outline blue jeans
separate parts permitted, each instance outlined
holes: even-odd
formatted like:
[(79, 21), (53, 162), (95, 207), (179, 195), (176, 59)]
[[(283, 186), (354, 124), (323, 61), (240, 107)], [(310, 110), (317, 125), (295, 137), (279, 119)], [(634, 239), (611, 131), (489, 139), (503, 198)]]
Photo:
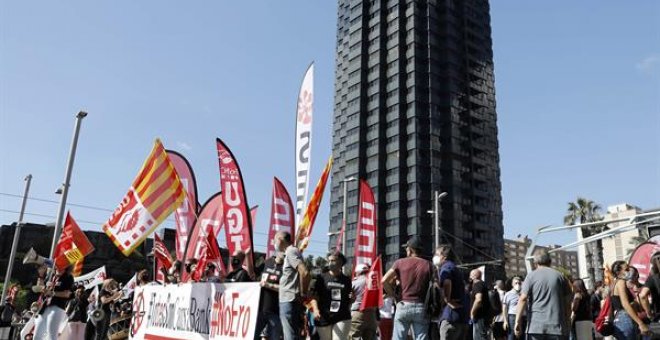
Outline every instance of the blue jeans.
[(282, 335), (284, 340), (297, 340), (301, 339), (300, 334), (302, 323), (302, 316), (303, 311), (301, 303), (297, 301), (293, 301), (289, 302), (280, 302), (279, 306), (280, 314), (279, 316), (282, 327)]
[(614, 330), (614, 335), (615, 339), (619, 340), (628, 339), (637, 339), (638, 331), (638, 326), (632, 319), (624, 309), (617, 311), (613, 322)]
[(516, 338), (515, 333), (515, 321), (516, 315), (514, 314), (508, 314), (508, 321), (509, 327), (507, 330), (507, 339), (510, 340), (525, 340), (526, 324), (526, 319), (525, 317), (521, 317), (521, 321), (522, 333), (520, 337)]
[(489, 333), (489, 325), (487, 325), (485, 319), (482, 318), (473, 320), (473, 340), (490, 340)]
[(428, 333), (430, 321), (430, 317), (426, 314), (426, 309), (423, 303), (402, 302), (397, 303), (395, 316), (393, 321), (394, 323), (392, 340), (403, 340), (407, 339), (407, 334), (410, 327), (412, 326), (415, 340), (424, 340), (428, 339)]
[(264, 326), (261, 332), (260, 337), (269, 339), (270, 340), (279, 340), (282, 334), (282, 323), (278, 314), (271, 312), (266, 311), (263, 315), (264, 321)]

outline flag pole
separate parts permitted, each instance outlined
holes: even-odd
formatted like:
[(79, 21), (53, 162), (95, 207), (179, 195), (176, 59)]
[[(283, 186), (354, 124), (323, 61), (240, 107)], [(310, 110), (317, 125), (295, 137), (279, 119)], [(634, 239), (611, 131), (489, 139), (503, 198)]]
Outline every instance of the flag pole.
[(68, 193), (72, 170), (74, 162), (80, 128), (82, 120), (87, 116), (87, 112), (80, 111), (76, 116), (73, 139), (71, 144), (68, 162), (65, 175), (65, 180), (61, 189), (61, 198), (57, 215), (50, 252), (49, 258), (53, 258), (56, 246), (59, 240), (59, 237), (61, 232)]
[(0, 302), (0, 306), (4, 306), (10, 281), (14, 263), (19, 240), (20, 232), (22, 227), (24, 214), (31, 182), (32, 176), (30, 173), (25, 178), (26, 183), (20, 212), (18, 221), (15, 228), (11, 251), (6, 273)]

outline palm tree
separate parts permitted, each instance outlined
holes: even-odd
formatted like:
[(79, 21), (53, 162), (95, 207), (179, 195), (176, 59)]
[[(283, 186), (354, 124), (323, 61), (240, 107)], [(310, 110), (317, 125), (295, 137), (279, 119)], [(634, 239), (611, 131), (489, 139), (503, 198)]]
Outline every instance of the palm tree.
[[(601, 206), (592, 201), (579, 196), (575, 202), (569, 202), (567, 212), (564, 218), (565, 225), (588, 223), (602, 220), (602, 217), (600, 216)], [(586, 253), (587, 269), (589, 273), (589, 277), (592, 283), (603, 280), (603, 273), (599, 270), (595, 270), (603, 267), (603, 251), (602, 242), (599, 240), (595, 242), (591, 242), (586, 245)], [(581, 228), (582, 237), (585, 238), (601, 232), (606, 229), (605, 225), (594, 225)]]
[(639, 235), (631, 238), (629, 241), (629, 245), (633, 246), (628, 251), (626, 256), (630, 256), (635, 249), (641, 244), (645, 242), (650, 238), (649, 235), (648, 230), (641, 228), (639, 231)]

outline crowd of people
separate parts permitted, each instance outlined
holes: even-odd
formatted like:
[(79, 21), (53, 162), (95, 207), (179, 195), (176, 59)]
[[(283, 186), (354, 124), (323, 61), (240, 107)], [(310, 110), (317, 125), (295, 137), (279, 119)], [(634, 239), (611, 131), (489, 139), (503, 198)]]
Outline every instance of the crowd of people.
[[(660, 253), (651, 258), (651, 273), (644, 285), (640, 285), (638, 271), (623, 261), (613, 262), (608, 271), (608, 281), (596, 283), (594, 289), (588, 289), (581, 279), (573, 280), (551, 267), (551, 257), (546, 253), (537, 254), (534, 259), (535, 269), (526, 276), (486, 282), (481, 271), (475, 268), (468, 273), (458, 266), (451, 245), (440, 245), (428, 261), (420, 237), (412, 236), (405, 245), (406, 256), (395, 261), (382, 277), (384, 299), (382, 307), (361, 308), (371, 264), (357, 264), (353, 275), (344, 273), (346, 258), (339, 250), (333, 249), (326, 255), (327, 267), (313, 271), (306, 266), (301, 253), (294, 245), (290, 233), (278, 232), (273, 239), (277, 252), (255, 270), (247, 260), (250, 254), (238, 251), (231, 256), (231, 271), (223, 275), (213, 261), (202, 264), (193, 259), (183, 264), (175, 261), (169, 270), (162, 271), (164, 284), (180, 284), (188, 277), (200, 282), (260, 282), (262, 291), (255, 339), (273, 340), (316, 339), (325, 340), (370, 339), (471, 339), (475, 340), (492, 339), (572, 339), (579, 340), (599, 338), (616, 339), (653, 339), (652, 328), (657, 328), (660, 315)], [(69, 268), (56, 271), (50, 282), (46, 282), (46, 267), (38, 268), (39, 279), (32, 288), (31, 305), (21, 316), (26, 321), (36, 315), (32, 339), (57, 339), (63, 319), (69, 324), (59, 339), (107, 339), (113, 332), (111, 325), (123, 320), (127, 329), (130, 321), (132, 296), (115, 279), (106, 279), (99, 289), (89, 290), (75, 284)], [(137, 273), (137, 285), (154, 284), (147, 269)], [(608, 313), (601, 335), (595, 328), (596, 321), (603, 313)]]

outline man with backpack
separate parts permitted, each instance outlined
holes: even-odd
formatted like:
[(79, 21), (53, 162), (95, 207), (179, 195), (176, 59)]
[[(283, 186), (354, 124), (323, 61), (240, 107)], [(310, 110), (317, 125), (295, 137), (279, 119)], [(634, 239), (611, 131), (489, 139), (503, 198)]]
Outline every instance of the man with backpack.
[(482, 279), (482, 272), (478, 269), (473, 269), (470, 274), (470, 280), (472, 287), (470, 295), (471, 297), (471, 306), (470, 317), (472, 322), (473, 332), (473, 340), (489, 340), (490, 326), (490, 322), (492, 319), (492, 315), (490, 309), (490, 305), (488, 289)]

